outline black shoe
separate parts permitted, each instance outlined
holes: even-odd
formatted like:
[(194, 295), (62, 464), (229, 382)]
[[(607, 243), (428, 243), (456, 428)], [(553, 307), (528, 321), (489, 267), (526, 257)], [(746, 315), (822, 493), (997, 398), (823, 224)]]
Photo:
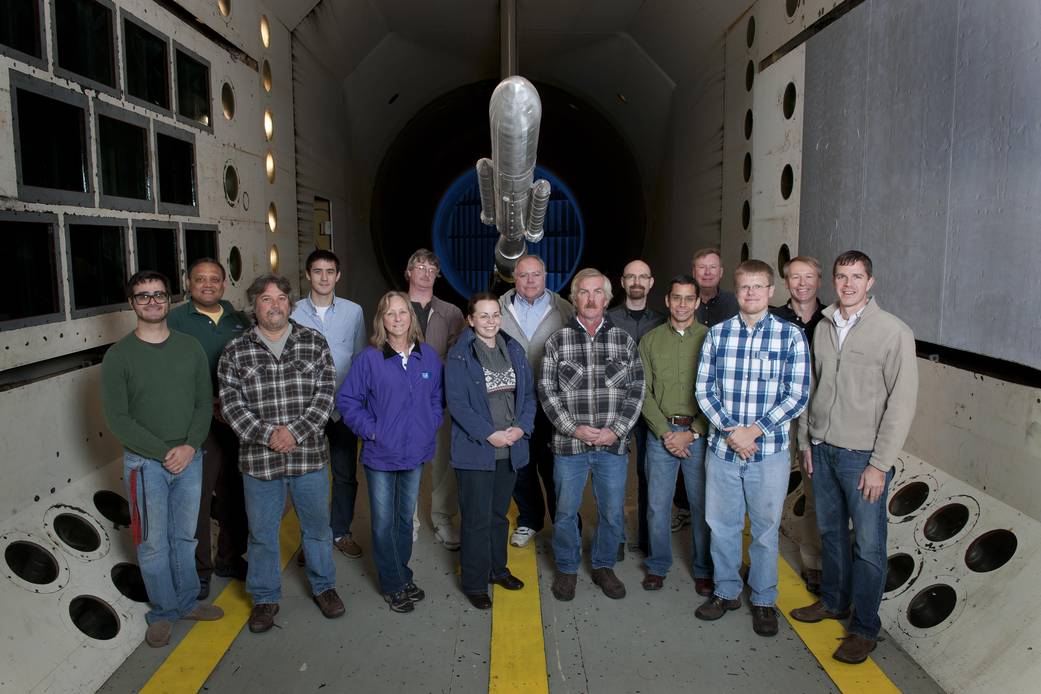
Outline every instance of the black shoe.
[(498, 585), (508, 590), (519, 590), (524, 587), (524, 583), (519, 579), (508, 572), (500, 577), (490, 579), (490, 584)]
[(616, 561), (620, 562), (624, 561), (625, 557), (625, 543), (623, 542), (619, 544), (616, 556)]
[(413, 582), (409, 582), (403, 589), (411, 601), (415, 603), (421, 601), (425, 598), (425, 592), (421, 589)]
[(413, 611), (415, 605), (404, 589), (394, 594), (384, 594), (384, 599), (389, 605), (391, 610), (398, 613), (408, 613)]
[(741, 605), (741, 601), (740, 597), (732, 600), (725, 599), (714, 594), (696, 610), (695, 615), (698, 619), (709, 621), (713, 621), (722, 617), (727, 611), (739, 609)]
[(801, 577), (805, 583), (807, 591), (815, 595), (820, 595), (822, 576), (821, 570), (805, 569), (801, 573)]
[(778, 623), (776, 611), (774, 607), (756, 606), (752, 605), (753, 628), (754, 632), (760, 636), (769, 637), (775, 636), (778, 632)]
[(205, 578), (199, 577), (199, 592), (197, 598), (200, 601), (206, 600), (210, 594), (210, 578)]
[(492, 603), (491, 599), (487, 593), (483, 593), (479, 594), (468, 594), (466, 596), (473, 607), (480, 610), (486, 610), (492, 608)]

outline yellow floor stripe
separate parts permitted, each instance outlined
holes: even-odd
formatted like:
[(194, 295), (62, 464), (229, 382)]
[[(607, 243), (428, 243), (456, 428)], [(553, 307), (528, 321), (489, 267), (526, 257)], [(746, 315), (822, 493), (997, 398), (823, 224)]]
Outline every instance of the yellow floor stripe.
[[(524, 589), (512, 592), (495, 585), (493, 598), (491, 652), (488, 694), (508, 694), (512, 693), (537, 694), (548, 691), (547, 666), (541, 616), (541, 608), (535, 542), (531, 541), (525, 548), (508, 547), (508, 565), (512, 573), (525, 583)], [(515, 525), (517, 513), (516, 506), (510, 505), (511, 532)]]
[[(225, 611), (224, 618), (217, 621), (196, 623), (142, 688), (141, 693), (155, 694), (169, 692), (198, 692), (248, 620), (251, 609), (251, 602), (241, 581), (231, 581), (213, 602)], [(280, 530), (280, 546), (282, 569), (293, 558), (301, 543), (300, 526), (295, 512), (291, 509), (283, 518)]]

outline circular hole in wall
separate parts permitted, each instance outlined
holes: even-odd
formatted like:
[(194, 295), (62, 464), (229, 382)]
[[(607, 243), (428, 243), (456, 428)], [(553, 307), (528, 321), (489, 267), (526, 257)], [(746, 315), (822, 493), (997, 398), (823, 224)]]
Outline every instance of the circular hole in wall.
[(105, 518), (117, 526), (129, 527), (131, 523), (130, 511), (128, 501), (120, 495), (114, 492), (106, 490), (102, 490), (95, 493), (93, 499), (94, 504), (99, 513)]
[(782, 196), (785, 200), (789, 199), (792, 193), (794, 182), (794, 177), (793, 170), (790, 164), (786, 164), (782, 171), (780, 182), (780, 191)]
[(93, 596), (78, 596), (69, 603), (69, 613), (74, 625), (82, 632), (91, 638), (99, 640), (110, 640), (118, 634), (120, 627), (117, 615), (107, 603)]
[(275, 183), (276, 169), (273, 154), (270, 150), (265, 157), (265, 168), (267, 177), (270, 183)]
[(275, 203), (271, 202), (269, 205), (267, 216), (268, 227), (273, 234), (277, 229), (277, 209)]
[(224, 171), (224, 191), (226, 200), (230, 205), (234, 205), (238, 199), (239, 187), (239, 182), (236, 168), (230, 163), (226, 163)]
[(235, 113), (235, 98), (233, 89), (230, 83), (226, 82), (222, 84), (221, 93), (221, 100), (224, 117), (228, 120), (232, 120)]
[(269, 261), (272, 272), (277, 272), (279, 265), (279, 255), (277, 245), (273, 244), (270, 249), (269, 254)]
[(751, 48), (754, 42), (756, 29), (754, 16), (749, 18), (746, 27), (746, 46)]
[(973, 541), (968, 548), (965, 555), (965, 562), (969, 569), (975, 572), (987, 572), (995, 570), (1006, 564), (1014, 555), (1018, 545), (1018, 539), (1014, 533), (1006, 529), (999, 529), (984, 533)]
[(262, 83), (263, 87), (266, 92), (271, 92), (272, 88), (272, 71), (269, 62), (265, 59), (262, 63), (261, 69)]
[(749, 256), (749, 249), (747, 243), (743, 243), (742, 246), (740, 256), (741, 262), (748, 260)]
[(915, 627), (921, 629), (928, 629), (936, 626), (945, 620), (955, 609), (957, 602), (957, 596), (955, 591), (951, 586), (943, 584), (935, 584), (920, 591), (910, 602), (907, 609), (907, 619)]
[(38, 544), (26, 541), (16, 541), (8, 545), (5, 550), (4, 556), (7, 567), (17, 576), (26, 582), (38, 585), (47, 585), (57, 580), (59, 573), (59, 565), (51, 552)]
[(99, 549), (101, 545), (101, 538), (94, 526), (81, 517), (70, 513), (63, 513), (55, 517), (53, 521), (54, 532), (63, 543), (80, 552), (93, 552)]
[(796, 469), (790, 471), (788, 486), (786, 496), (791, 494), (798, 488), (802, 481), (802, 474), (800, 470)]
[(777, 265), (778, 273), (783, 276), (787, 265), (791, 260), (790, 250), (787, 244), (782, 244), (778, 252)]
[(938, 509), (930, 515), (923, 528), (925, 538), (933, 542), (940, 542), (950, 539), (963, 529), (969, 520), (970, 514), (969, 510), (965, 505), (958, 503), (952, 503)]
[(265, 110), (263, 120), (264, 131), (266, 139), (269, 141), (273, 138), (273, 118), (271, 110)]
[[(749, 228), (750, 220), (750, 203), (746, 200), (743, 204), (742, 208), (741, 217), (741, 221), (743, 229), (747, 230)], [(741, 259), (746, 261), (747, 256)]]
[(270, 45), (270, 26), (268, 18), (262, 14), (260, 18), (260, 34), (262, 45), (267, 49)]
[(897, 491), (890, 500), (888, 506), (890, 514), (894, 516), (905, 516), (920, 508), (925, 502), (929, 495), (930, 490), (928, 485), (923, 482), (917, 481), (906, 485)]
[(148, 602), (147, 593), (139, 567), (135, 564), (129, 563), (120, 563), (112, 567), (111, 574), (111, 580), (122, 595), (136, 602)]
[(915, 564), (913, 557), (905, 553), (899, 553), (889, 557), (887, 561), (887, 569), (884, 592), (890, 592), (902, 586), (911, 576), (913, 572)]
[(746, 152), (744, 156), (743, 167), (743, 178), (746, 183), (750, 181), (752, 170), (752, 160), (750, 152)]
[(746, 91), (751, 91), (754, 83), (755, 71), (754, 61), (749, 60), (746, 67), (745, 81), (746, 87)]
[(796, 88), (793, 82), (789, 82), (785, 89), (782, 100), (782, 110), (785, 119), (790, 119), (794, 114), (796, 103)]
[(240, 251), (237, 246), (233, 246), (229, 252), (228, 263), (228, 268), (231, 279), (236, 282), (241, 278), (242, 270), (242, 259)]
[(225, 17), (229, 16), (231, 12), (231, 0), (218, 0), (218, 9), (221, 15)]
[(748, 109), (745, 116), (744, 123), (744, 132), (746, 139), (750, 139), (752, 134), (753, 124), (753, 117), (752, 110)]
[(793, 514), (798, 517), (802, 517), (805, 513), (806, 499), (806, 495), (800, 495), (793, 506)]
[(788, 17), (793, 17), (799, 4), (799, 0), (786, 0), (786, 13)]

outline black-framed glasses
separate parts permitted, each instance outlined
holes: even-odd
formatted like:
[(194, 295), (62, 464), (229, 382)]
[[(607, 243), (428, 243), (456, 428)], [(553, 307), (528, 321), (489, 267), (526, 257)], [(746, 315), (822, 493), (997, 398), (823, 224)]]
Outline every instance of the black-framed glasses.
[(169, 301), (170, 295), (164, 291), (157, 291), (155, 292), (141, 292), (133, 294), (132, 297), (134, 304), (142, 306), (146, 305), (153, 301), (158, 304), (165, 304)]

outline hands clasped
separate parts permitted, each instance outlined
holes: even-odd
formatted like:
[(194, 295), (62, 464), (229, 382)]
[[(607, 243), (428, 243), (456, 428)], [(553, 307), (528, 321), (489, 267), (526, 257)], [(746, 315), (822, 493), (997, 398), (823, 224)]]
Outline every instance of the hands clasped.
[(492, 444), (495, 448), (502, 448), (512, 446), (518, 440), (523, 437), (523, 431), (518, 427), (514, 426), (500, 431), (496, 431), (487, 437), (488, 442)]
[(618, 440), (617, 436), (609, 427), (597, 428), (587, 425), (579, 425), (574, 432), (573, 437), (578, 439), (590, 446), (610, 446), (615, 444)]

